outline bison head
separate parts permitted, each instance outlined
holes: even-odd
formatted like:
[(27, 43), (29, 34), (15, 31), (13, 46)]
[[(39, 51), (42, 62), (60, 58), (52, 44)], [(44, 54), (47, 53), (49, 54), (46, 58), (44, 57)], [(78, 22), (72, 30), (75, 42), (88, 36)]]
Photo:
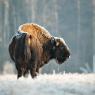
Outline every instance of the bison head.
[(48, 42), (43, 45), (43, 48), (47, 53), (50, 57), (50, 59), (56, 59), (57, 63), (60, 64), (62, 64), (65, 60), (66, 62), (67, 57), (68, 59), (70, 55), (70, 53), (69, 49), (65, 42), (62, 38), (52, 37)]

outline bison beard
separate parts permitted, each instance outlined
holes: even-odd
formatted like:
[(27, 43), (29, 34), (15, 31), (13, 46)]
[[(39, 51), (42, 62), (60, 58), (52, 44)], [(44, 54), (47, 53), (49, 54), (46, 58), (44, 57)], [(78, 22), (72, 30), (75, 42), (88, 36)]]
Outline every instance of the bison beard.
[(38, 72), (39, 74), (39, 69), (45, 64), (47, 64), (49, 60), (54, 59), (59, 63), (57, 64), (62, 64), (68, 57), (69, 59), (70, 54), (69, 49), (65, 42), (62, 38), (59, 38), (51, 36), (47, 30), (40, 26), (36, 24), (32, 23), (28, 23), (24, 24), (20, 26), (18, 31), (18, 35), (15, 35), (12, 39), (11, 43), (9, 45), (9, 53), (11, 58), (15, 63), (18, 75), (17, 78), (21, 77), (22, 75), (25, 76), (29, 73), (29, 70), (32, 77), (33, 79), (37, 74)]

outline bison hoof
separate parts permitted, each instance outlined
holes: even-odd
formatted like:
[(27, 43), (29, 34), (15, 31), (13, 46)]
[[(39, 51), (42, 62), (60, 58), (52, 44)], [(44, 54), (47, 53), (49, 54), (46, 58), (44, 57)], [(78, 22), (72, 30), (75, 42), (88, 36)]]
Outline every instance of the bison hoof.
[(17, 79), (18, 79), (23, 75), (20, 74), (18, 74)]
[(35, 73), (33, 74), (31, 74), (31, 75), (33, 79), (36, 78), (37, 74)]

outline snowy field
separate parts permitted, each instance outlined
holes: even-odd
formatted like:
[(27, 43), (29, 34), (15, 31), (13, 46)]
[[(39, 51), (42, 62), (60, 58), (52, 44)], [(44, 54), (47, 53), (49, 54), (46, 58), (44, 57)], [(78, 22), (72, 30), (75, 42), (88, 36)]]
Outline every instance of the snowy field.
[(18, 80), (16, 79), (16, 75), (1, 75), (0, 78), (0, 95), (95, 95), (95, 74), (57, 74), (49, 75), (43, 74), (45, 75), (39, 75), (36, 79), (32, 80), (30, 76), (27, 78), (23, 78), (23, 77)]

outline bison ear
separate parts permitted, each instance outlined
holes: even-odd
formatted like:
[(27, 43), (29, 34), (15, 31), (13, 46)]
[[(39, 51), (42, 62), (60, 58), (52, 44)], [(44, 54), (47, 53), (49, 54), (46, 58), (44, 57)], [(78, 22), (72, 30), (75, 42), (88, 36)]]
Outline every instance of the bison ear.
[(56, 41), (54, 37), (52, 37), (48, 42), (43, 45), (43, 49), (48, 51), (51, 50), (49, 51), (53, 50), (53, 52), (56, 48)]
[(56, 48), (56, 40), (53, 36), (51, 40), (52, 50), (54, 51)]
[(54, 37), (52, 37), (51, 39), (51, 43), (54, 47), (56, 45), (56, 41)]

